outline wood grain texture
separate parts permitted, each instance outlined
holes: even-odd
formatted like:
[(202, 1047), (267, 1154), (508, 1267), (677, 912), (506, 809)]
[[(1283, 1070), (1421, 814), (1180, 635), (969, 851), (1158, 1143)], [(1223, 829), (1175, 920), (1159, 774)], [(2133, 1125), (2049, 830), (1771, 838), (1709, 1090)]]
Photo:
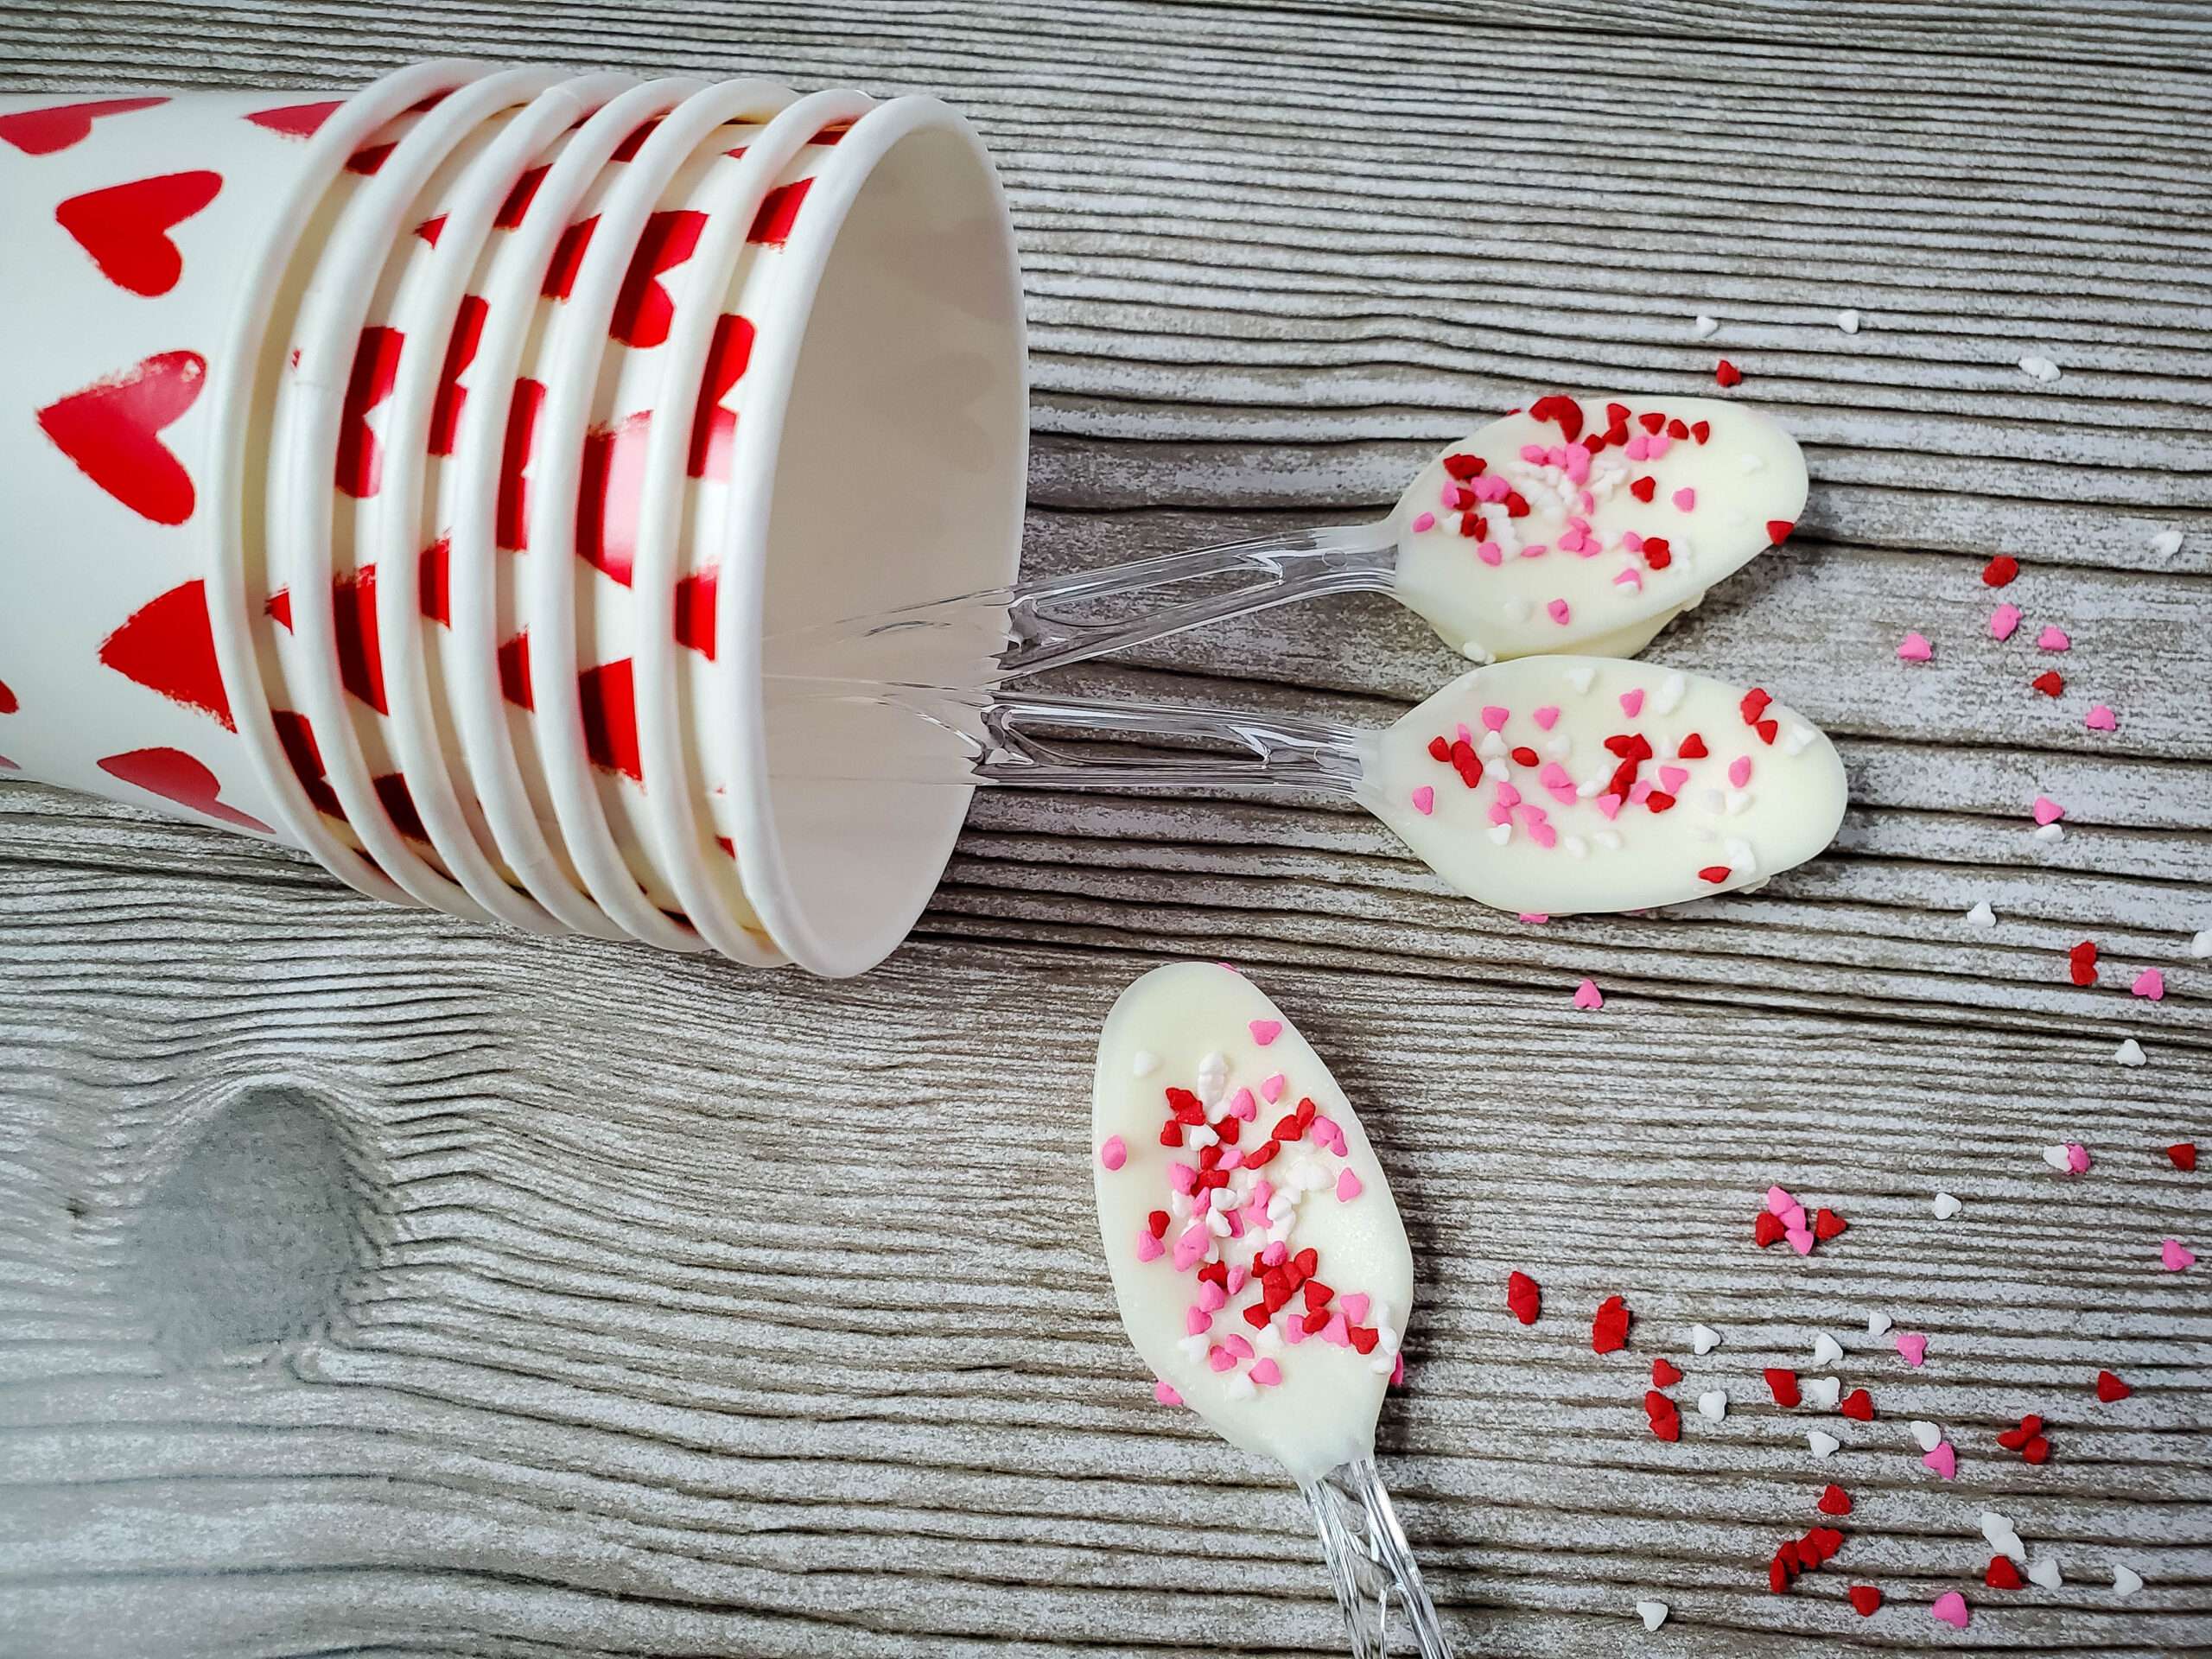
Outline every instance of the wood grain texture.
[[(2202, 1277), (2157, 1270), (2161, 1236), (2212, 1243), (2212, 1202), (2158, 1148), (2212, 1134), (2212, 968), (2186, 948), (2212, 921), (2212, 18), (2188, 3), (1341, 3), (759, 0), (748, 5), (4, 3), (0, 75), (11, 86), (348, 83), (408, 58), (452, 52), (938, 92), (972, 114), (1001, 161), (1022, 237), (1035, 349), (1033, 571), (1376, 509), (1428, 448), (1538, 387), (1699, 391), (1722, 352), (1805, 441), (1816, 486), (1801, 536), (1662, 637), (1655, 658), (1767, 685), (1838, 735), (1854, 801), (1837, 849), (1751, 898), (1531, 929), (1452, 898), (1379, 827), (1335, 803), (987, 798), (912, 945), (863, 982), (829, 984), (631, 949), (525, 939), (356, 899), (298, 858), (21, 781), (0, 796), (0, 1655), (1330, 1653), (1343, 1644), (1295, 1495), (1151, 1395), (1113, 1319), (1087, 1199), (1084, 1096), (1096, 1021), (1128, 977), (1169, 956), (1235, 957), (1331, 1058), (1387, 1157), (1421, 1266), (1408, 1390), (1385, 1414), (1383, 1469), (1463, 1649), (1505, 1656), (1789, 1656), (1862, 1648), (2212, 1653), (2212, 1329)], [(1279, 612), (1069, 677), (1072, 686), (1387, 720), (1455, 671), (1426, 627), (1378, 600)], [(1821, 1464), (1758, 1378), (1838, 1334), (1880, 1412)], [(2005, 596), (2074, 634), (2059, 704), (2026, 690), (2039, 653), (1987, 638), (1980, 563), (2002, 550), (2027, 568)], [(1858, 1498), (1842, 1557), (1779, 1599), (1763, 1566), (1832, 1478)], [(1774, 1179), (1849, 1216), (1851, 1231), (1805, 1262), (1751, 1249), (1750, 1211)], [(1638, 1404), (1655, 1352), (1732, 1396), (1728, 1419), (1653, 1440)], [(2065, 1563), (2063, 1590), (1982, 1591), (1986, 1504)], [(1615, 1291), (1637, 1312), (1630, 1352), (1590, 1353), (1589, 1312)], [(1955, 1484), (1924, 1473), (1904, 1425), (1940, 1421), (1961, 1451)], [(1992, 1438), (2030, 1409), (2050, 1422), (2052, 1460), (2030, 1468)], [(1931, 1337), (1919, 1372), (1864, 1334), (1874, 1309)], [(1544, 1281), (1546, 1318), (1524, 1332), (1502, 1306), (1510, 1268)], [(2037, 1154), (2058, 1139), (2090, 1147), (2093, 1174), (2064, 1182)], [(1950, 1586), (1976, 1608), (1961, 1643), (1924, 1612)], [(2028, 838), (2037, 791), (2068, 804), (2063, 842)], [(2104, 984), (2067, 983), (2065, 947), (2095, 938)], [(2152, 964), (2170, 986), (2155, 1007), (2114, 988)], [(1862, 1624), (1846, 1583), (1881, 1583), (1891, 1608)], [(1922, 670), (1890, 654), (1909, 626), (1937, 642)], [(1646, 1636), (1630, 1605), (1656, 1595), (1674, 1617)], [(1586, 974), (1606, 988), (1600, 1015), (1567, 1005)], [(1697, 1362), (1683, 1333), (1701, 1319), (1725, 1342)], [(2091, 700), (2120, 711), (2116, 734), (2082, 730)], [(2137, 1392), (2098, 1406), (2101, 1365)]]

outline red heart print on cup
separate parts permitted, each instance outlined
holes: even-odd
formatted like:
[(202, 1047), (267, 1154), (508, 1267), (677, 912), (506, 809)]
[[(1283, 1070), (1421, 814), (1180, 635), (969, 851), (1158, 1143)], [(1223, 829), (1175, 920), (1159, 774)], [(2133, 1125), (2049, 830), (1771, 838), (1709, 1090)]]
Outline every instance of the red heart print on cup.
[(73, 196), (58, 204), (54, 215), (58, 223), (82, 246), (107, 278), (122, 289), (146, 296), (160, 296), (174, 288), (182, 271), (182, 257), (168, 231), (207, 207), (222, 188), (221, 175), (211, 170), (199, 169), (137, 180)]
[(38, 410), (36, 421), (50, 439), (97, 486), (139, 516), (156, 524), (180, 525), (190, 518), (195, 504), (194, 486), (187, 470), (157, 435), (191, 408), (206, 382), (206, 360), (195, 351), (162, 352)]
[(251, 124), (287, 137), (302, 139), (312, 137), (329, 117), (342, 106), (343, 100), (330, 100), (271, 108), (250, 114), (243, 118)]
[(167, 591), (133, 613), (99, 647), (99, 659), (109, 668), (173, 701), (212, 715), (227, 729), (235, 728), (215, 652), (203, 579), (195, 578)]
[(95, 119), (155, 107), (170, 101), (164, 96), (94, 100), (0, 115), (0, 142), (5, 142), (28, 156), (43, 156), (65, 150), (89, 137)]
[(220, 784), (215, 773), (195, 757), (175, 747), (151, 747), (107, 756), (96, 762), (103, 772), (157, 796), (234, 826), (264, 834), (270, 833), (267, 825), (219, 799)]

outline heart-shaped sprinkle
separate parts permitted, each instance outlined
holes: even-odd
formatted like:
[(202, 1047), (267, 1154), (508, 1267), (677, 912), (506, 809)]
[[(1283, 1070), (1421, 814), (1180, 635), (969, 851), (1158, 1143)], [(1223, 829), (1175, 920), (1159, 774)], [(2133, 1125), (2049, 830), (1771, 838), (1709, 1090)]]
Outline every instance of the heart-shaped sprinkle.
[(1993, 638), (1999, 641), (2007, 640), (2017, 629), (2024, 616), (2019, 608), (2009, 603), (2004, 603), (1996, 607), (1989, 620), (1989, 632)]
[(2019, 567), (2017, 561), (2010, 556), (1999, 555), (1991, 559), (1985, 566), (1981, 575), (1983, 582), (1989, 587), (2001, 587), (2008, 584), (2017, 577)]
[(2032, 678), (2030, 683), (2031, 688), (2049, 697), (2055, 699), (2062, 695), (2066, 685), (2063, 677), (2056, 671), (2047, 670)]
[(2041, 1155), (2044, 1161), (2051, 1167), (2062, 1173), (2067, 1173), (2070, 1166), (2067, 1147), (2062, 1144), (2047, 1146), (2042, 1149)]
[(2124, 1039), (2114, 1051), (2113, 1057), (2115, 1063), (2127, 1067), (2140, 1067), (2147, 1063), (2145, 1052), (2136, 1039), (2129, 1038)]
[(1901, 660), (1908, 662), (1925, 662), (1931, 659), (1933, 654), (1931, 644), (1923, 635), (1916, 632), (1908, 632), (1896, 649), (1896, 655)]
[(1891, 1329), (1892, 1320), (1885, 1313), (1877, 1312), (1868, 1315), (1867, 1329), (1870, 1337), (1878, 1338)]
[(1844, 1351), (1835, 1338), (1824, 1332), (1817, 1332), (1812, 1352), (1812, 1363), (1816, 1367), (1840, 1363), (1844, 1357)]
[(1283, 1074), (1276, 1073), (1264, 1080), (1261, 1086), (1261, 1096), (1270, 1104), (1279, 1103), (1287, 1087), (1287, 1081)]
[(1141, 1077), (1148, 1076), (1156, 1071), (1160, 1063), (1159, 1057), (1148, 1050), (1139, 1050), (1133, 1055), (1132, 1068), (1134, 1075)]
[(1933, 1202), (1933, 1212), (1938, 1220), (1948, 1220), (1958, 1215), (1963, 1207), (1960, 1199), (1947, 1192), (1938, 1192)]
[(1701, 1324), (1691, 1326), (1688, 1335), (1694, 1353), (1701, 1357), (1709, 1352), (1720, 1343), (1719, 1333)]
[(1824, 1490), (1816, 1502), (1816, 1508), (1822, 1513), (1835, 1516), (1847, 1516), (1852, 1512), (1853, 1504), (1849, 1495), (1840, 1486), (1830, 1483)]
[(1524, 1325), (1534, 1325), (1541, 1312), (1541, 1287), (1535, 1280), (1524, 1273), (1516, 1270), (1509, 1274), (1506, 1304), (1518, 1321)]
[(1807, 1431), (1807, 1443), (1815, 1458), (1825, 1459), (1840, 1448), (1841, 1443), (1836, 1438), (1817, 1429)]
[(2131, 984), (2132, 995), (2155, 1001), (2164, 1000), (2165, 986), (2162, 971), (2155, 968), (2144, 969)]
[(1853, 1585), (1847, 1589), (1847, 1596), (1852, 1606), (1862, 1618), (1870, 1617), (1879, 1609), (1883, 1602), (1882, 1591), (1877, 1586), (1867, 1585)]
[(1756, 1243), (1763, 1249), (1782, 1241), (1787, 1231), (1780, 1218), (1770, 1211), (1762, 1211), (1756, 1217), (1754, 1233)]
[(1847, 1230), (1847, 1222), (1826, 1206), (1816, 1210), (1813, 1222), (1813, 1230), (1816, 1237), (1823, 1241), (1834, 1238)]
[(2143, 1587), (2144, 1580), (2139, 1573), (2124, 1565), (2114, 1564), (2113, 1572), (2113, 1590), (2115, 1594), (2122, 1596), (2131, 1595)]
[(2161, 1249), (2161, 1264), (2166, 1270), (2175, 1272), (2183, 1271), (2194, 1264), (2197, 1257), (2176, 1238), (2167, 1238), (2163, 1241)]
[(1180, 1406), (1183, 1402), (1182, 1397), (1173, 1387), (1164, 1379), (1156, 1380), (1154, 1389), (1154, 1396), (1157, 1402), (1164, 1406)]
[(1837, 1408), (1840, 1414), (1856, 1421), (1871, 1421), (1875, 1414), (1870, 1393), (1864, 1387), (1853, 1390), (1839, 1402)]
[(2173, 1167), (2184, 1172), (2193, 1172), (2196, 1166), (2196, 1148), (2193, 1141), (2171, 1144), (2165, 1150)]
[(2096, 1395), (2101, 1402), (2110, 1403), (2129, 1397), (2133, 1391), (2130, 1386), (2116, 1375), (2106, 1370), (2101, 1370), (2096, 1376), (2094, 1384)]
[(1985, 1573), (1985, 1584), (1991, 1588), (2012, 1590), (2021, 1588), (2024, 1582), (2017, 1568), (2010, 1558), (2000, 1554), (1992, 1557)]
[(2070, 639), (2065, 632), (2054, 625), (2046, 625), (2038, 634), (2036, 643), (2040, 649), (2050, 652), (2063, 652), (2070, 649)]
[(1656, 1389), (1646, 1390), (1643, 1399), (1649, 1426), (1655, 1435), (1662, 1440), (1677, 1441), (1681, 1435), (1681, 1423), (1678, 1409), (1668, 1396)]
[(1996, 916), (1987, 900), (1980, 900), (1967, 912), (1964, 918), (1969, 925), (1980, 929), (1987, 929), (1995, 926)]
[(1832, 1410), (1837, 1406), (1841, 1392), (1840, 1380), (1832, 1376), (1803, 1379), (1801, 1386), (1804, 1401), (1818, 1410)]
[(1646, 1630), (1656, 1630), (1663, 1624), (1670, 1611), (1667, 1603), (1653, 1600), (1639, 1600), (1635, 1605), (1635, 1610), (1643, 1621)]
[(1694, 487), (1685, 486), (1676, 490), (1672, 496), (1673, 504), (1680, 510), (1686, 512), (1693, 511), (1696, 504), (1696, 494)]
[(1715, 379), (1718, 385), (1725, 388), (1732, 387), (1741, 383), (1743, 377), (1741, 372), (1727, 359), (1722, 359), (1716, 363)]
[(2030, 1439), (2021, 1449), (2024, 1460), (2031, 1465), (2041, 1465), (2049, 1459), (2050, 1449), (2050, 1444), (2047, 1437), (2038, 1434)]
[(2065, 817), (2065, 809), (2046, 796), (2037, 795), (2032, 804), (2031, 813), (2037, 825), (2048, 825)]
[(2066, 1166), (2069, 1173), (2079, 1174), (2087, 1173), (2091, 1165), (2090, 1156), (2085, 1147), (2077, 1143), (2066, 1143), (2062, 1149), (2066, 1160)]
[(1278, 1386), (1282, 1379), (1278, 1362), (1270, 1357), (1260, 1359), (1251, 1366), (1249, 1375), (1255, 1384), (1261, 1386)]
[(1127, 1146), (1122, 1137), (1117, 1135), (1109, 1137), (1101, 1145), (1098, 1154), (1100, 1163), (1108, 1172), (1117, 1171), (1124, 1166), (1127, 1157)]
[(1655, 1388), (1670, 1387), (1681, 1381), (1683, 1373), (1662, 1356), (1653, 1359), (1651, 1371), (1651, 1382)]
[(1281, 1022), (1271, 1020), (1255, 1020), (1249, 1022), (1249, 1029), (1255, 1044), (1263, 1047), (1271, 1045), (1281, 1033), (1282, 1027)]
[(1697, 1408), (1700, 1414), (1711, 1421), (1719, 1421), (1725, 1418), (1727, 1403), (1727, 1395), (1724, 1390), (1713, 1389), (1700, 1393), (1697, 1400)]
[(1930, 1613), (1934, 1618), (1949, 1624), (1961, 1631), (1967, 1629), (1970, 1622), (1969, 1610), (1962, 1595), (1954, 1590), (1942, 1596), (1931, 1605)]
[(1956, 1459), (1955, 1448), (1947, 1441), (1939, 1441), (1923, 1459), (1923, 1465), (1947, 1481), (1955, 1478), (1956, 1471)]
[(1166, 1247), (1150, 1230), (1140, 1230), (1136, 1236), (1135, 1253), (1138, 1262), (1146, 1262), (1157, 1259), (1166, 1253)]
[(1802, 1395), (1798, 1379), (1794, 1372), (1783, 1368), (1765, 1368), (1762, 1373), (1777, 1404), (1792, 1408), (1801, 1403)]
[(1573, 995), (1573, 1004), (1577, 1009), (1588, 1010), (1602, 1009), (1605, 1005), (1603, 995), (1592, 980), (1586, 979), (1580, 982)]
[(1928, 1338), (1925, 1333), (1898, 1332), (1894, 1338), (1896, 1351), (1905, 1361), (1909, 1366), (1917, 1369), (1924, 1364)]
[(1644, 700), (1644, 691), (1639, 688), (1620, 694), (1618, 701), (1624, 713), (1632, 718), (1640, 714)]
[(1592, 1351), (1601, 1354), (1618, 1350), (1625, 1345), (1631, 1313), (1620, 1295), (1612, 1295), (1601, 1303), (1593, 1319), (1592, 1342)]
[(2114, 711), (2107, 705), (2098, 703), (2093, 705), (2085, 716), (2083, 724), (2087, 729), (2107, 732), (2116, 731), (2118, 723)]
[(2026, 1576), (2031, 1582), (2046, 1590), (2056, 1590), (2063, 1586), (2063, 1580), (2060, 1564), (2056, 1558), (2046, 1556), (2039, 1559), (2026, 1567)]
[(2018, 1560), (2025, 1560), (2024, 1550), (2016, 1529), (2008, 1517), (1997, 1511), (1984, 1511), (1980, 1517), (1980, 1526), (1983, 1535), (1993, 1548)]
[(1808, 1255), (1814, 1249), (1816, 1242), (1815, 1235), (1809, 1229), (1800, 1227), (1785, 1227), (1785, 1236), (1794, 1250), (1801, 1255)]
[(1339, 1202), (1350, 1202), (1358, 1198), (1363, 1190), (1363, 1185), (1357, 1175), (1350, 1168), (1340, 1170), (1335, 1186), (1336, 1196)]
[(1923, 1452), (1933, 1451), (1942, 1440), (1942, 1431), (1936, 1424), (1921, 1420), (1914, 1420), (1909, 1426), (1910, 1433)]

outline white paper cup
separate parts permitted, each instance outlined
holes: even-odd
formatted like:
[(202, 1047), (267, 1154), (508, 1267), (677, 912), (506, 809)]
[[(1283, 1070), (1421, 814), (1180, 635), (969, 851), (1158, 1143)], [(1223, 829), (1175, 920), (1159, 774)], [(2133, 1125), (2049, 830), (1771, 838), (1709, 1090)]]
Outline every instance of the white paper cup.
[(209, 610), (226, 592), (222, 550), (238, 487), (238, 452), (225, 423), (247, 404), (265, 324), (283, 306), (287, 255), (365, 181), (345, 165), (360, 149), (396, 137), (412, 105), (469, 71), (427, 65), (347, 99), (297, 92), (190, 92), (105, 99), (46, 94), (0, 99), (0, 192), (17, 212), (10, 257), (0, 267), (0, 357), (17, 415), (0, 423), (0, 475), (8, 484), (7, 531), (0, 533), (0, 755), (33, 776), (191, 818), (302, 845), (240, 730), (266, 729), (266, 712), (226, 676)]
[(359, 569), (373, 569), (374, 617), (388, 720), (385, 731), (423, 827), (444, 866), (480, 906), (503, 921), (534, 932), (572, 930), (609, 939), (626, 937), (583, 896), (565, 886), (552, 892), (563, 909), (551, 914), (524, 892), (507, 869), (466, 774), (458, 734), (445, 703), (448, 570), (441, 474), (453, 454), (460, 409), (471, 393), (468, 374), (486, 302), (467, 290), (493, 238), (505, 236), (524, 207), (530, 177), (578, 122), (637, 83), (626, 74), (582, 76), (550, 89), (514, 118), (449, 183), (417, 203), (416, 226), (388, 257), (371, 310), (377, 320), (407, 340), (384, 416), (382, 489), (356, 502), (353, 556)]
[[(810, 779), (817, 754), (907, 752), (957, 740), (880, 705), (806, 698), (781, 704), (771, 721), (763, 677), (766, 637), (847, 617), (1009, 583), (1018, 566), (1026, 485), (1027, 401), (1022, 293), (1010, 220), (988, 155), (967, 123), (936, 99), (907, 97), (887, 103), (857, 123), (814, 181), (791, 227), (772, 286), (756, 307), (749, 289), (737, 303), (757, 328), (749, 365), (738, 385), (728, 520), (719, 556), (715, 671), (697, 733), (709, 777), (727, 767), (746, 891), (779, 944), (805, 969), (827, 976), (861, 973), (896, 948), (927, 903), (957, 836), (971, 791), (938, 785)], [(942, 676), (959, 684), (975, 664), (949, 655)]]
[(634, 409), (651, 410), (635, 499), (634, 563), (630, 587), (637, 740), (642, 779), (632, 798), (649, 812), (655, 861), (701, 933), (737, 960), (784, 960), (743, 890), (734, 838), (721, 776), (708, 777), (690, 715), (713, 670), (712, 599), (721, 575), (714, 563), (728, 496), (727, 467), (734, 412), (725, 402), (744, 376), (754, 324), (735, 301), (748, 291), (757, 302), (772, 285), (794, 204), (800, 204), (846, 130), (875, 105), (858, 92), (829, 92), (798, 100), (734, 154), (717, 149), (693, 166), (680, 200), (702, 223), (667, 340), (655, 353), (626, 353), (613, 401), (618, 429), (636, 431)]

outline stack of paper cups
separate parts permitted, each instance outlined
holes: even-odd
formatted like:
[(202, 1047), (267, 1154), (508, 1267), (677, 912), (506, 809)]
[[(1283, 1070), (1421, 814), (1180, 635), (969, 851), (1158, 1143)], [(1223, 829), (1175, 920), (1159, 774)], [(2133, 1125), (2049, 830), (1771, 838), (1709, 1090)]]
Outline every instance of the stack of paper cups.
[[(546, 933), (570, 931), (848, 975), (887, 955), (927, 902), (966, 809), (965, 790), (874, 779), (870, 764), (930, 738), (880, 703), (811, 694), (769, 642), (838, 618), (1003, 585), (1014, 573), (1025, 477), (1027, 397), (1020, 285), (1007, 217), (986, 155), (964, 123), (936, 100), (666, 80), (440, 62), (399, 72), (346, 99), (261, 92), (0, 100), (0, 176), (29, 228), (0, 290), (0, 335), (17, 371), (0, 410), (0, 466), (15, 505), (0, 549), (0, 762), (34, 776), (291, 843), (365, 893)], [(937, 679), (973, 673), (966, 643), (948, 637)]]

